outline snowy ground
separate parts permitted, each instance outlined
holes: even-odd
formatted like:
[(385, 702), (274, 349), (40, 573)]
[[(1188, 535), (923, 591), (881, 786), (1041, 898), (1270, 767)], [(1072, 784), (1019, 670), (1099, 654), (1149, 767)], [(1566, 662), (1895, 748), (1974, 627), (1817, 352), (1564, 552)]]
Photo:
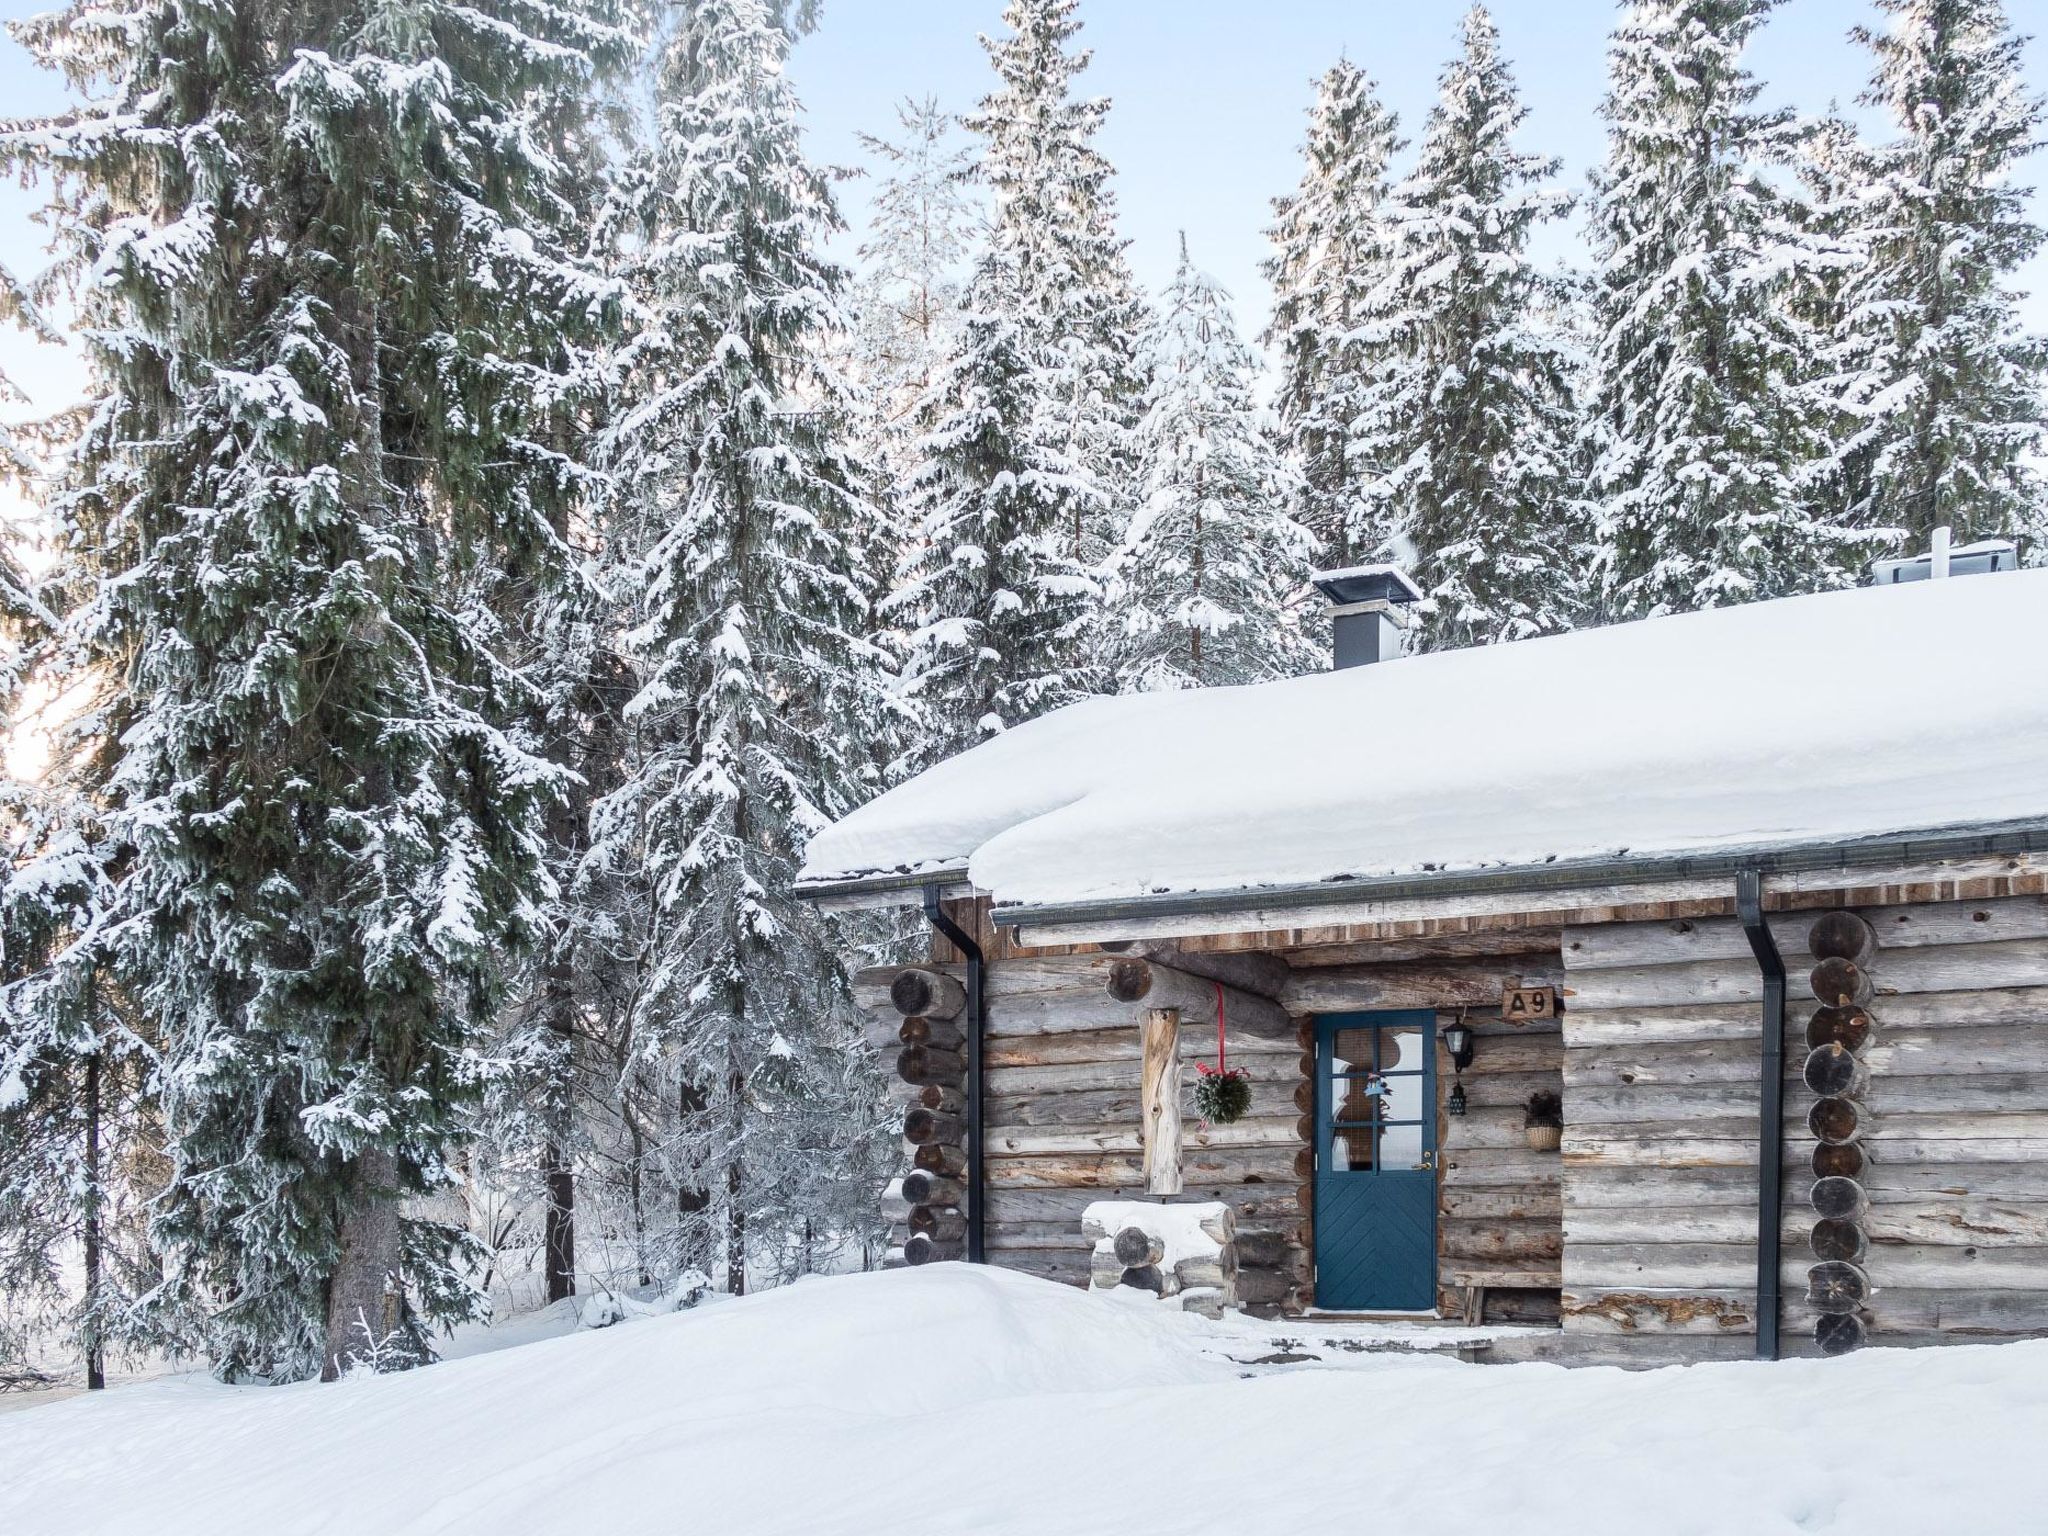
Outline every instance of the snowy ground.
[(1246, 1364), (1271, 1355), (1272, 1331), (1203, 1321), (997, 1271), (948, 1266), (823, 1280), (598, 1331), (543, 1337), (559, 1320), (526, 1324), (526, 1343), (404, 1375), (271, 1390), (167, 1379), (0, 1416), (0, 1532), (21, 1536), (533, 1532), (927, 1533), (1398, 1532), (1595, 1536), (1613, 1533), (2022, 1533), (2048, 1529), (2039, 1447), (2048, 1443), (2048, 1343), (1861, 1354), (1841, 1361), (1714, 1365), (1637, 1374), (1357, 1352), (1306, 1363)]

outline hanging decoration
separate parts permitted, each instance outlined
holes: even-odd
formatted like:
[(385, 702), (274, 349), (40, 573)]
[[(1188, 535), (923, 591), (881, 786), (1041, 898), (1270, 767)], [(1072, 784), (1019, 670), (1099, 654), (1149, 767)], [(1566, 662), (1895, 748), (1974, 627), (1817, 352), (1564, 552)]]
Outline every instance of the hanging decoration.
[(1198, 1062), (1194, 1104), (1201, 1117), (1212, 1124), (1227, 1125), (1242, 1119), (1250, 1109), (1251, 1093), (1247, 1072), (1227, 1066), (1225, 1039), (1225, 1005), (1222, 985), (1216, 982), (1217, 1014), (1217, 1061), (1215, 1066)]

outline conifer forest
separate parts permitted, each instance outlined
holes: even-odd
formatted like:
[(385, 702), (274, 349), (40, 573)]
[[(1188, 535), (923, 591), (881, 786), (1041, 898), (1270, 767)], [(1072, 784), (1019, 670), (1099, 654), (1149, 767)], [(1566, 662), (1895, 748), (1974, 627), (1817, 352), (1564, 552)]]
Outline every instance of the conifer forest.
[[(1270, 323), (1249, 329), (1188, 241), (1157, 292), (1134, 276), (1089, 70), (1088, 0), (1007, 0), (976, 99), (913, 98), (871, 129), (864, 219), (845, 227), (839, 174), (805, 140), (800, 39), (834, 22), (831, 0), (73, 0), (12, 30), (71, 95), (60, 113), (0, 122), (0, 167), (44, 201), (45, 267), (0, 274), (0, 317), (34, 335), (67, 331), (90, 371), (81, 404), (0, 432), (0, 467), (35, 511), (0, 544), (0, 690), (39, 758), (0, 785), (0, 1370), (151, 1357), (275, 1383), (429, 1362), (449, 1329), (513, 1301), (751, 1289), (884, 1262), (899, 1128), (850, 992), (850, 968), (922, 953), (915, 915), (823, 912), (791, 891), (809, 836), (898, 782), (1009, 727), (1093, 695), (1248, 684), (1322, 669), (1330, 642), (1314, 571), (1397, 563), (1426, 594), (1419, 645), (1447, 649), (1858, 584), (1872, 559), (1924, 550), (1937, 527), (2048, 560), (2047, 340), (2022, 326), (2018, 275), (2048, 234), (2021, 164), (2048, 136), (2048, 106), (2022, 75), (2024, 7), (1995, 0), (1874, 0), (1853, 38), (1871, 117), (1768, 107), (1745, 50), (1783, 0), (1635, 0), (1612, 10), (1597, 170), (1566, 179), (1486, 6), (1445, 11), (1435, 105), (1399, 122), (1363, 51), (1300, 83), (1297, 178), (1269, 190)], [(1539, 258), (1539, 233), (1568, 219), (1585, 232), (1568, 262)]]

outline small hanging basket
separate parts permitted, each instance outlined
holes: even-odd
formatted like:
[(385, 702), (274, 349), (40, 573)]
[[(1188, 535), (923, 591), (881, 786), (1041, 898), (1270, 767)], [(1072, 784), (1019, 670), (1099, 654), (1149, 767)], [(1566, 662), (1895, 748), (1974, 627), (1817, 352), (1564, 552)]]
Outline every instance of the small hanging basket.
[(1197, 1081), (1194, 1092), (1194, 1105), (1199, 1115), (1211, 1124), (1228, 1125), (1242, 1119), (1249, 1110), (1251, 1102), (1251, 1088), (1248, 1076), (1242, 1069), (1212, 1067), (1206, 1063), (1197, 1063)]

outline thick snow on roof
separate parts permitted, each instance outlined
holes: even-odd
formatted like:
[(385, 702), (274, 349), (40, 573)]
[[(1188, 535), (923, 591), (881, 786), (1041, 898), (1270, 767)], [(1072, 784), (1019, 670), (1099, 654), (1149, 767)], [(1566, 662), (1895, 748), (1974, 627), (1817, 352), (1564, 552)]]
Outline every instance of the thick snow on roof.
[(1835, 592), (1621, 625), (1502, 646), (1440, 653), (1251, 687), (1093, 699), (1013, 729), (885, 794), (819, 835), (809, 849), (806, 883), (966, 866), (975, 885), (1005, 903), (1069, 902), (1599, 858), (1774, 847), (2048, 816), (2048, 569)]

